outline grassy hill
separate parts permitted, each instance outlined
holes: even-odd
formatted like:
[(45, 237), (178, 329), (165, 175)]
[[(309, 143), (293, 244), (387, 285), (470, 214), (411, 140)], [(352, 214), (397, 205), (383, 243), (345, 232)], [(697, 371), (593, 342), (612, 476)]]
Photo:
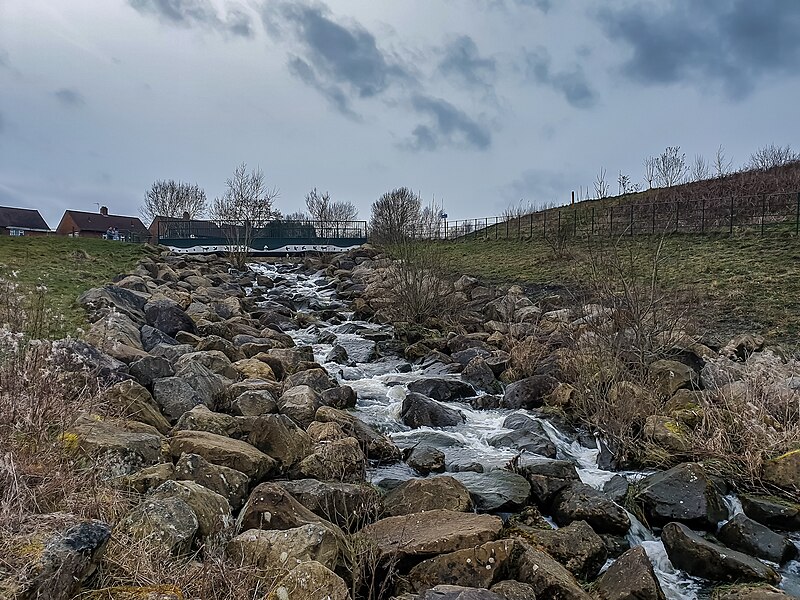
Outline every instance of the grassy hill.
[[(142, 256), (154, 251), (152, 247), (142, 244), (132, 244), (96, 239), (69, 238), (52, 236), (44, 237), (14, 238), (5, 236), (0, 239), (0, 325), (19, 317), (18, 293), (12, 293), (14, 284), (31, 293), (31, 302), (45, 305), (53, 315), (63, 315), (63, 320), (55, 318), (48, 328), (53, 335), (72, 333), (86, 324), (82, 309), (76, 305), (75, 300), (83, 291), (110, 281), (115, 276), (131, 269)], [(32, 309), (30, 303), (22, 309)]]

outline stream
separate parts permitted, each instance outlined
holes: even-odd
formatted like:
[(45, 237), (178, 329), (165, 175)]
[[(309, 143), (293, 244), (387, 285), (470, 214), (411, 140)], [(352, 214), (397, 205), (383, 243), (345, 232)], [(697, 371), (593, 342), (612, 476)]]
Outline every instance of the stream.
[[(253, 270), (274, 280), (277, 285), (264, 293), (267, 299), (289, 299), (294, 309), (300, 312), (335, 310), (343, 320), (322, 321), (303, 329), (287, 331), (298, 345), (307, 345), (313, 348), (315, 360), (343, 385), (348, 385), (356, 391), (358, 399), (354, 414), (362, 420), (390, 437), (400, 449), (409, 448), (423, 440), (445, 452), (447, 473), (466, 470), (477, 462), (486, 471), (504, 466), (519, 452), (514, 449), (489, 445), (488, 436), (509, 431), (501, 426), (508, 415), (518, 411), (538, 420), (557, 449), (557, 458), (573, 462), (582, 481), (599, 490), (618, 472), (601, 470), (597, 465), (598, 449), (587, 447), (559, 431), (551, 422), (525, 410), (478, 410), (465, 403), (446, 402), (466, 415), (466, 421), (461, 425), (443, 428), (424, 427), (412, 429), (401, 422), (400, 413), (408, 383), (424, 377), (442, 377), (460, 380), (460, 376), (427, 372), (399, 357), (375, 358), (375, 340), (392, 338), (392, 328), (353, 319), (345, 303), (337, 299), (335, 288), (322, 272), (310, 276), (293, 265), (260, 263), (250, 265)], [(633, 516), (629, 514), (632, 524), (627, 536), (631, 546), (643, 546), (652, 563), (666, 597), (672, 600), (689, 600), (709, 597), (714, 585), (703, 579), (693, 577), (673, 567), (661, 541)], [(368, 480), (376, 484), (422, 477), (404, 462), (372, 468), (367, 473)], [(769, 562), (783, 577), (780, 587), (790, 595), (800, 596), (800, 561), (791, 561), (782, 567)], [(325, 360), (335, 343), (346, 349), (351, 363), (347, 366)], [(730, 495), (725, 498), (730, 518), (743, 510), (737, 497)], [(621, 472), (632, 482), (648, 473), (626, 472)], [(800, 535), (793, 534), (792, 540), (800, 548)]]

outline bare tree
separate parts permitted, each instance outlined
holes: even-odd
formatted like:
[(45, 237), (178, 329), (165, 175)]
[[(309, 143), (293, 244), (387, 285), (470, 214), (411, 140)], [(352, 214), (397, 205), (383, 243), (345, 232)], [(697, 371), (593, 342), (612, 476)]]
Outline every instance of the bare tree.
[(259, 231), (279, 214), (273, 207), (274, 202), (278, 195), (277, 188), (268, 188), (263, 172), (259, 169), (248, 172), (246, 164), (242, 163), (235, 170), (233, 176), (226, 180), (226, 189), (222, 196), (215, 198), (211, 212), (212, 218), (224, 232), (228, 243), (228, 253), (235, 266), (240, 269), (244, 269), (248, 255), (253, 249), (252, 244)]
[(191, 219), (202, 217), (207, 211), (207, 198), (204, 190), (197, 185), (173, 180), (158, 180), (153, 183), (150, 189), (145, 192), (144, 201), (139, 210), (140, 214), (145, 221), (152, 222), (157, 216), (170, 217), (182, 217), (186, 215)]
[(709, 165), (703, 156), (698, 154), (694, 158), (691, 176), (694, 181), (701, 181), (709, 179), (710, 173)]
[(625, 175), (620, 172), (618, 178), (618, 194), (621, 195), (629, 193), (632, 189), (632, 185), (631, 180), (629, 176)]
[(722, 177), (730, 173), (733, 162), (732, 158), (728, 159), (725, 154), (724, 148), (721, 144), (717, 150), (715, 156), (714, 168), (716, 177)]
[(783, 147), (770, 144), (761, 148), (751, 155), (750, 159), (747, 166), (751, 169), (765, 171), (775, 167), (783, 166), (795, 162), (800, 161), (800, 154), (791, 149), (789, 145)]
[(645, 179), (648, 185), (648, 189), (652, 189), (654, 181), (656, 180), (656, 174), (658, 159), (655, 157), (647, 157), (644, 161), (645, 175)]
[(387, 244), (398, 243), (414, 235), (421, 219), (421, 197), (408, 188), (402, 187), (383, 194), (378, 200), (373, 203), (370, 224), (371, 237), (378, 243)]
[(311, 221), (311, 216), (307, 213), (303, 211), (297, 211), (292, 213), (286, 214), (283, 218), (283, 220), (288, 221)]
[(680, 153), (680, 146), (674, 147), (667, 147), (663, 153), (656, 159), (656, 174), (658, 183), (662, 187), (670, 187), (683, 182), (688, 172), (685, 153)]
[(606, 180), (606, 168), (601, 168), (598, 174), (595, 179), (594, 183), (594, 187), (597, 199), (602, 199), (607, 197), (609, 192), (609, 186)]
[(306, 195), (306, 206), (311, 219), (318, 222), (323, 237), (330, 237), (335, 234), (339, 234), (346, 226), (348, 222), (356, 221), (358, 214), (358, 209), (350, 202), (340, 202), (332, 201), (327, 191), (321, 194), (315, 188)]

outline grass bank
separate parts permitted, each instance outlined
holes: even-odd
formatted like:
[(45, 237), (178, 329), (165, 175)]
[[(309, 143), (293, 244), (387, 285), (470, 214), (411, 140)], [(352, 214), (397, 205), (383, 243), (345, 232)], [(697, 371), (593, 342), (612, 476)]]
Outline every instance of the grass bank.
[(50, 314), (63, 316), (63, 321), (52, 329), (54, 335), (72, 333), (86, 324), (83, 312), (74, 301), (82, 292), (108, 282), (115, 276), (130, 270), (140, 258), (153, 251), (152, 247), (141, 244), (132, 244), (96, 239), (69, 238), (52, 236), (44, 237), (14, 238), (3, 236), (0, 240), (0, 277), (6, 281), (6, 285), (17, 285), (35, 292), (36, 288), (42, 286), (47, 289), (42, 298)]
[[(708, 332), (723, 336), (746, 332), (759, 332), (772, 342), (781, 343), (794, 350), (800, 349), (800, 239), (788, 234), (779, 236), (721, 236), (675, 235), (664, 237), (660, 250), (659, 273), (662, 284), (670, 288), (690, 290), (697, 303), (695, 316)], [(639, 258), (643, 269), (652, 264), (648, 259), (656, 252), (661, 239), (639, 236), (633, 238), (572, 240), (560, 257), (544, 239), (452, 242), (443, 246), (447, 261), (455, 273), (472, 275), (496, 284), (517, 283), (537, 288), (563, 287), (576, 292), (581, 289), (583, 274), (592, 257), (615, 245), (618, 253)]]

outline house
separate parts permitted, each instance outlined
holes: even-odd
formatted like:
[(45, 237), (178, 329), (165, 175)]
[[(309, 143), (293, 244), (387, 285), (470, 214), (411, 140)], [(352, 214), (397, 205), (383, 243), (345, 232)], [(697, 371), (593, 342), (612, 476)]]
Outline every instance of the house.
[(36, 209), (30, 209), (6, 207), (0, 207), (0, 235), (6, 235), (14, 237), (27, 236), (38, 236), (50, 234), (50, 228)]
[(77, 237), (104, 238), (132, 242), (147, 242), (150, 236), (149, 232), (140, 219), (136, 217), (116, 215), (109, 215), (107, 207), (103, 206), (98, 213), (70, 210), (66, 210), (55, 232), (62, 236)]

